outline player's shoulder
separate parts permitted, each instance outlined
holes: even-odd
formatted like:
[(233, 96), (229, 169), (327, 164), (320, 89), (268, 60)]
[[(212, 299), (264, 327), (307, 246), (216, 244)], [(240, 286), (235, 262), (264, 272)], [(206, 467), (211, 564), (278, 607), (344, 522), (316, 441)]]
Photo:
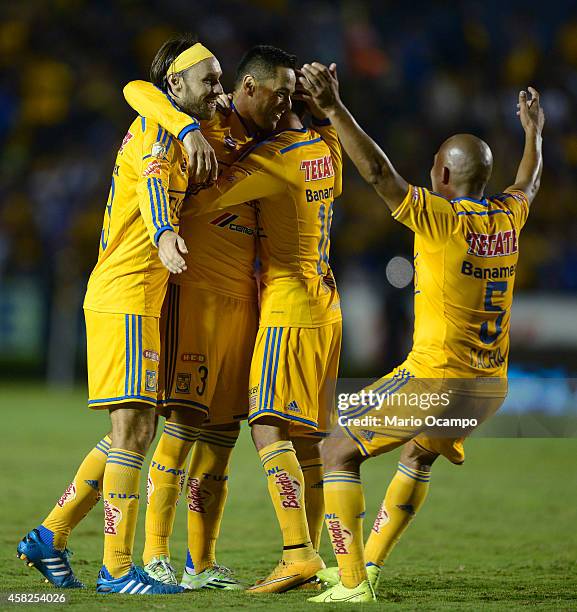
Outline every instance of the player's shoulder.
[(242, 160), (250, 155), (257, 155), (270, 158), (277, 157), (279, 162), (284, 161), (287, 156), (290, 157), (294, 154), (299, 153), (322, 141), (321, 137), (314, 131), (306, 128), (293, 128), (276, 131), (259, 141), (253, 142), (241, 156)]
[(529, 200), (527, 195), (521, 190), (511, 187), (500, 193), (498, 193), (488, 197), (489, 200), (498, 204), (511, 206), (512, 205), (519, 205), (529, 206)]

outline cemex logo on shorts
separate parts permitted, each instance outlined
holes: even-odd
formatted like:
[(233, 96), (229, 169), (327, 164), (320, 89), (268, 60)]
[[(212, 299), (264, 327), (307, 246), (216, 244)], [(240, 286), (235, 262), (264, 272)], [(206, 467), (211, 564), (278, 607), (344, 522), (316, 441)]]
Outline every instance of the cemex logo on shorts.
[(76, 497), (76, 486), (74, 480), (67, 488), (57, 503), (58, 507), (63, 507), (67, 503), (74, 500)]
[[(351, 532), (343, 526), (342, 522), (337, 518), (329, 518), (327, 522), (327, 526), (333, 548), (335, 554), (349, 554), (349, 547), (353, 539), (353, 536)], [(331, 516), (335, 515), (328, 515)]]
[(117, 527), (119, 523), (122, 519), (122, 511), (109, 501), (105, 499), (104, 502), (104, 512), (105, 516), (104, 535), (117, 535)]
[(283, 508), (290, 509), (301, 509), (300, 499), (301, 491), (301, 486), (300, 482), (286, 471), (284, 470), (280, 470), (274, 474), (275, 483), (279, 491), (281, 498), (281, 504)]

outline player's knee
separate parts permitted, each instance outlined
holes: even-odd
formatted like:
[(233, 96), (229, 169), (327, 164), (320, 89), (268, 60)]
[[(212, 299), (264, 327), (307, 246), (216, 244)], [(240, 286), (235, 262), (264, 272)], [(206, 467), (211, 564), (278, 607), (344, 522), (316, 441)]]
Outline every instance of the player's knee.
[(118, 408), (111, 412), (112, 432), (112, 445), (118, 448), (122, 448), (143, 454), (145, 454), (153, 440), (155, 435), (156, 423), (156, 416), (153, 410), (147, 408), (139, 407), (137, 408)]
[(439, 455), (423, 448), (412, 440), (405, 444), (401, 452), (400, 461), (405, 465), (414, 469), (428, 471), (436, 459)]
[(251, 425), (251, 436), (258, 452), (269, 445), (280, 441), (289, 440), (288, 429), (288, 424), (280, 419), (273, 417), (266, 417), (260, 419)]
[(356, 447), (350, 440), (336, 437), (329, 437), (322, 442), (321, 449), (321, 457), (323, 464), (325, 473), (330, 471), (339, 470), (347, 471), (351, 470), (355, 471), (363, 461), (363, 458)]
[(318, 439), (313, 437), (301, 436), (303, 437), (293, 437), (292, 441), (299, 461), (308, 460), (321, 457), (321, 447), (322, 439)]
[(199, 411), (186, 408), (176, 407), (172, 409), (167, 421), (181, 425), (184, 425), (190, 427), (200, 428), (205, 419), (205, 415)]

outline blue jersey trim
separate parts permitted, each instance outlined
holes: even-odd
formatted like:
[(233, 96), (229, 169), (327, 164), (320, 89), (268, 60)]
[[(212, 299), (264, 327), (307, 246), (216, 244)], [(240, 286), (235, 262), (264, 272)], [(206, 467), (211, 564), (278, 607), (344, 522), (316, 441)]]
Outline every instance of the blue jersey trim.
[(312, 125), (314, 126), (323, 127), (330, 126), (331, 122), (329, 118), (325, 118), (321, 119), (316, 117), (313, 115), (311, 119)]
[(486, 197), (485, 197), (481, 200), (476, 199), (471, 197), (469, 197), (463, 196), (465, 197), (460, 197), (449, 200), (452, 202), (458, 202), (464, 200), (471, 201), (478, 204), (482, 205), (486, 207), (489, 205)]
[(292, 150), (297, 148), (314, 144), (319, 142), (322, 140), (321, 137), (317, 137), (317, 138), (307, 141), (295, 143), (284, 148), (280, 150), (280, 154), (284, 154)]
[(182, 141), (185, 136), (190, 132), (192, 131), (199, 130), (200, 126), (198, 122), (194, 122), (186, 126), (181, 130), (177, 136), (178, 140)]
[(173, 226), (169, 224), (159, 228), (155, 234), (154, 237), (154, 242), (156, 246), (158, 246), (158, 242), (161, 235), (166, 231), (174, 231), (174, 230)]
[(486, 216), (501, 213), (509, 215), (513, 213), (510, 211), (499, 209), (493, 209), (495, 210), (483, 211), (461, 211), (457, 212), (457, 216), (469, 215), (473, 215)]
[(129, 328), (129, 316), (127, 313), (125, 316), (125, 396), (128, 396), (128, 387), (129, 375), (130, 361), (129, 344), (130, 346), (129, 337), (130, 333)]

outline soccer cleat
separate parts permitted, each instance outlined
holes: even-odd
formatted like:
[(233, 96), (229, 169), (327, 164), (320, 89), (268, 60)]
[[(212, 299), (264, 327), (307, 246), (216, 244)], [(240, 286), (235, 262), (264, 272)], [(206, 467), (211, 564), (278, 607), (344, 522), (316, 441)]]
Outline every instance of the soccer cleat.
[(368, 580), (366, 580), (354, 588), (347, 588), (339, 581), (336, 585), (331, 587), (319, 595), (308, 599), (307, 601), (317, 603), (365, 603), (375, 601), (376, 597), (372, 587)]
[(154, 579), (164, 584), (177, 585), (178, 583), (174, 569), (170, 563), (170, 558), (166, 555), (161, 555), (158, 557), (153, 557), (151, 561), (143, 567), (146, 573)]
[(281, 560), (273, 571), (263, 580), (259, 581), (254, 585), (246, 590), (249, 593), (277, 593), (284, 592), (302, 585), (310, 580), (315, 576), (317, 572), (325, 567), (324, 563), (319, 555), (315, 555), (314, 557), (306, 561), (294, 562), (288, 562)]
[(185, 567), (181, 583), (184, 588), (191, 590), (207, 589), (220, 590), (243, 590), (246, 588), (233, 576), (233, 572), (228, 568), (216, 564), (210, 567), (197, 574), (190, 567)]
[(320, 592), (323, 588), (323, 583), (318, 577), (314, 576), (314, 577), (310, 579), (302, 584), (294, 588), (294, 590), (305, 591), (315, 591)]
[(102, 594), (120, 593), (130, 595), (136, 594), (141, 595), (166, 595), (182, 593), (185, 589), (178, 585), (165, 584), (149, 576), (143, 568), (133, 565), (128, 573), (119, 578), (113, 578), (104, 565), (100, 571), (97, 582), (96, 591)]
[[(338, 567), (328, 567), (317, 572), (317, 577), (324, 583), (330, 587), (334, 586), (340, 582), (340, 575)], [(367, 564), (366, 568), (368, 579), (374, 591), (377, 590), (380, 579), (381, 571), (381, 567), (373, 564)]]
[(26, 562), (29, 567), (35, 567), (45, 578), (47, 582), (59, 588), (83, 588), (86, 586), (75, 577), (69, 562), (70, 551), (66, 549), (64, 550), (58, 550), (43, 542), (37, 529), (34, 529), (25, 536), (19, 543), (17, 547), (17, 557)]

